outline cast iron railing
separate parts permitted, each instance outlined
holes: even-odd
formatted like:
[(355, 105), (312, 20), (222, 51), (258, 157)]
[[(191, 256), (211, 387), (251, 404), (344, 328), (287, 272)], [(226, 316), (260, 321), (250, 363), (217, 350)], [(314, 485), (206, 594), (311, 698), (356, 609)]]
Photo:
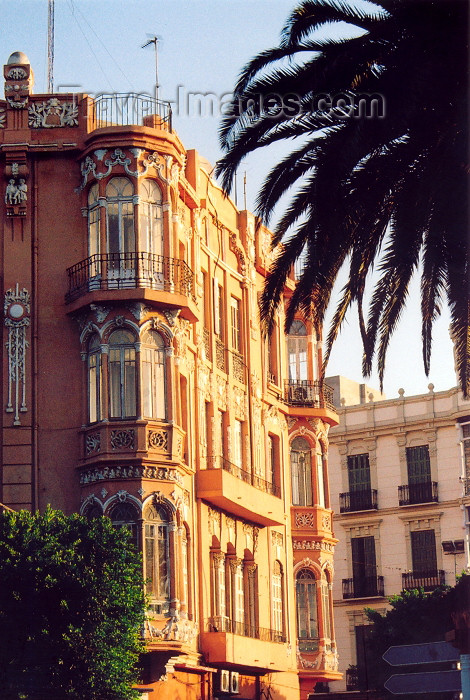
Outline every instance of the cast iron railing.
[(95, 254), (67, 269), (69, 280), (69, 289), (66, 295), (66, 304), (71, 302), (88, 292), (99, 290), (108, 290), (138, 288), (147, 288), (177, 293), (191, 297), (195, 302), (194, 281), (194, 274), (185, 261), (169, 257), (143, 252), (123, 252), (120, 253)]
[(437, 482), (429, 481), (425, 481), (423, 482), (398, 486), (398, 497), (400, 506), (426, 503), (433, 502), (438, 502), (438, 491)]
[(331, 410), (336, 411), (333, 401), (333, 389), (322, 382), (310, 380), (286, 380), (284, 388), (284, 399), (287, 404), (291, 406), (302, 406), (320, 408), (328, 408)]
[(172, 127), (172, 111), (170, 102), (157, 100), (148, 95), (133, 93), (115, 93), (111, 94), (103, 94), (95, 98), (92, 104), (92, 129), (114, 126), (143, 125), (153, 126), (157, 125), (171, 131)]
[(402, 575), (402, 588), (408, 590), (412, 589), (423, 588), (426, 593), (433, 590), (439, 586), (445, 586), (445, 572), (442, 570), (432, 570), (430, 571), (416, 571), (404, 573)]
[(377, 509), (377, 490), (373, 489), (369, 489), (361, 491), (356, 491), (340, 493), (340, 512), (343, 513), (367, 510), (373, 510)]
[(363, 598), (366, 597), (384, 596), (384, 576), (369, 576), (362, 578), (350, 578), (342, 580), (343, 599)]
[(263, 479), (255, 474), (247, 471), (232, 463), (222, 456), (209, 457), (209, 462), (212, 463), (212, 468), (216, 468), (220, 467), (234, 476), (262, 491), (280, 498), (281, 494), (280, 487)]
[(258, 639), (262, 641), (280, 642), (281, 643), (286, 641), (286, 637), (284, 633), (280, 631), (272, 629), (259, 627), (258, 625), (249, 624), (245, 622), (233, 620), (226, 616), (214, 616), (207, 621), (207, 630), (210, 632), (226, 632), (242, 636)]

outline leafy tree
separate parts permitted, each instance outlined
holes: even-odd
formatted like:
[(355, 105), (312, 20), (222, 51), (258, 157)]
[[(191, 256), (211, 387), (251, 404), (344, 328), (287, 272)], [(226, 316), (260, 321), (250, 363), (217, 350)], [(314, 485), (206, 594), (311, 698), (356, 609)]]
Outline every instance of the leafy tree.
[[(245, 66), (234, 91), (231, 107), (221, 126), (221, 143), (226, 152), (216, 168), (226, 190), (230, 189), (237, 167), (248, 153), (278, 141), (299, 140), (300, 144), (270, 171), (258, 196), (257, 212), (266, 225), (283, 196), (290, 191), (293, 196), (274, 229), (273, 246), (283, 242), (267, 279), (260, 307), (265, 329), (270, 330), (289, 270), (302, 253), (304, 267), (287, 309), (286, 330), (299, 308), (321, 326), (337, 275), (344, 262), (349, 264), (349, 273), (328, 336), (325, 365), (348, 308), (356, 302), (364, 349), (363, 373), (370, 375), (375, 355), (382, 384), (387, 348), (407, 299), (410, 280), (419, 267), (421, 276), (422, 343), (425, 372), (429, 373), (433, 323), (440, 314), (443, 301), (449, 305), (459, 381), (464, 393), (470, 393), (469, 327), (468, 150), (467, 68), (468, 64), (468, 9), (466, 0), (381, 0), (380, 4), (350, 0), (303, 0), (293, 11), (284, 28), (279, 46), (260, 53)], [(366, 281), (375, 264), (378, 272), (367, 315), (362, 310)]]
[[(417, 644), (444, 640), (445, 634), (453, 628), (452, 616), (458, 588), (451, 588), (442, 586), (429, 593), (424, 593), (423, 589), (406, 590), (389, 598), (391, 608), (384, 615), (370, 608), (366, 608), (366, 614), (372, 625), (366, 644), (367, 652), (367, 671), (370, 688), (383, 689), (383, 684), (387, 678), (398, 671), (382, 660), (382, 656), (389, 647), (407, 644)], [(427, 666), (425, 670), (441, 670), (442, 666), (434, 668)]]
[(26, 512), (4, 512), (0, 517), (0, 694), (2, 700), (44, 698), (86, 700), (129, 700), (140, 696), (131, 687), (137, 676), (136, 666), (141, 650), (140, 627), (143, 622), (145, 606), (140, 558), (124, 530), (115, 530), (108, 518), (87, 519), (76, 515), (67, 516), (61, 512), (48, 508), (44, 514)]

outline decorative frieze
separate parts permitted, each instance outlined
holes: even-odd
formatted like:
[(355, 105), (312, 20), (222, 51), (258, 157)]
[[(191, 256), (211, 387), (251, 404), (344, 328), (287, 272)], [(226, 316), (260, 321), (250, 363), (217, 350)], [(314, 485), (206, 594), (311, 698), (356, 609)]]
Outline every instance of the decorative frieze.
[(14, 413), (13, 425), (20, 425), (20, 413), (27, 411), (26, 400), (26, 350), (29, 345), (26, 338), (26, 330), (30, 323), (30, 296), (28, 291), (24, 288), (20, 290), (17, 282), (15, 289), (8, 289), (5, 294), (4, 301), (4, 322), (8, 330), (8, 337), (6, 345), (8, 360), (8, 387), (7, 404), (5, 409), (7, 413)]
[[(102, 162), (105, 156), (108, 151), (104, 149), (96, 150), (92, 156), (87, 156), (81, 164), (81, 169), (82, 181), (77, 191), (83, 190), (87, 183), (89, 176), (99, 180), (108, 177), (116, 166), (122, 166), (127, 175), (134, 178), (145, 176), (150, 168), (154, 168), (157, 172), (161, 180), (168, 185), (177, 186), (179, 178), (179, 166), (177, 162), (173, 162), (172, 156), (168, 155), (161, 155), (156, 151), (145, 156), (145, 152), (141, 149), (137, 148), (128, 149), (135, 162), (135, 170), (130, 169), (132, 158), (126, 155), (122, 149), (116, 147), (110, 157), (103, 161), (107, 169), (101, 172), (97, 170), (99, 162)], [(138, 163), (141, 158), (141, 168), (139, 169)]]
[(132, 465), (116, 465), (114, 466), (105, 466), (97, 468), (92, 468), (83, 470), (80, 475), (80, 484), (85, 485), (105, 480), (107, 481), (127, 479), (146, 479), (171, 481), (181, 485), (183, 481), (181, 474), (174, 468), (154, 466)]
[(328, 542), (323, 541), (305, 540), (293, 539), (292, 543), (294, 550), (310, 550), (330, 552), (333, 553), (334, 551), (334, 545)]

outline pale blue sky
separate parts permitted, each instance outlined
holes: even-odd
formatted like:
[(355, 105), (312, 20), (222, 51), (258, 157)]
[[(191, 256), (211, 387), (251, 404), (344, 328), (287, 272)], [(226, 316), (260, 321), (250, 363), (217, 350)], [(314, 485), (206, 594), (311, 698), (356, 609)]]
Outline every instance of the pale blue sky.
[[(189, 93), (211, 93), (216, 112), (223, 95), (229, 93), (241, 68), (256, 53), (277, 43), (282, 26), (294, 4), (294, 0), (55, 0), (55, 47), (54, 80), (55, 89), (68, 85), (80, 92), (153, 92), (155, 80), (154, 47), (140, 48), (155, 33), (159, 38), (159, 77), (161, 98), (175, 101), (179, 95), (180, 108), (187, 104)], [(384, 389), (388, 398), (396, 397), (399, 387), (404, 387), (406, 395), (426, 393), (429, 382), (433, 382), (437, 391), (455, 386), (451, 345), (448, 335), (449, 318), (446, 312), (436, 326), (430, 378), (425, 377), (421, 361), (419, 303), (419, 284), (412, 288), (412, 302), (390, 347)], [(36, 92), (44, 92), (47, 84), (47, 0), (0, 1), (0, 59), (5, 63), (12, 51), (21, 50), (27, 54), (35, 72)], [(194, 99), (189, 97), (190, 115), (184, 107), (173, 122), (186, 148), (196, 148), (213, 164), (220, 155), (217, 132), (220, 116), (200, 116), (194, 113)], [(355, 313), (351, 315), (338, 340), (330, 362), (328, 374), (341, 374), (361, 383), (361, 350)], [(242, 204), (242, 176), (246, 169), (248, 207), (253, 208), (257, 188), (276, 154), (276, 149), (249, 158), (239, 177), (238, 204)], [(373, 376), (365, 382), (378, 388), (377, 377)]]

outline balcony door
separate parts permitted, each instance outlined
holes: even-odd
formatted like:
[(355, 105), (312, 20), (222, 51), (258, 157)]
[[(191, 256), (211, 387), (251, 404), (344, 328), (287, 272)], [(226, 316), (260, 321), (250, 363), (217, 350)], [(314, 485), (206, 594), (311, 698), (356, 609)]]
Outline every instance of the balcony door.
[(433, 501), (432, 493), (431, 470), (429, 452), (429, 445), (421, 445), (423, 446), (409, 447), (406, 450), (406, 454), (408, 478), (409, 498), (409, 503), (421, 503)]
[(435, 530), (422, 530), (420, 531), (411, 532), (411, 539), (412, 561), (413, 574), (418, 577), (426, 577), (435, 576), (437, 572), (437, 563)]
[(362, 454), (348, 456), (347, 463), (350, 498), (350, 506), (351, 510), (362, 510), (372, 508), (371, 495), (371, 485), (369, 456), (366, 452)]

